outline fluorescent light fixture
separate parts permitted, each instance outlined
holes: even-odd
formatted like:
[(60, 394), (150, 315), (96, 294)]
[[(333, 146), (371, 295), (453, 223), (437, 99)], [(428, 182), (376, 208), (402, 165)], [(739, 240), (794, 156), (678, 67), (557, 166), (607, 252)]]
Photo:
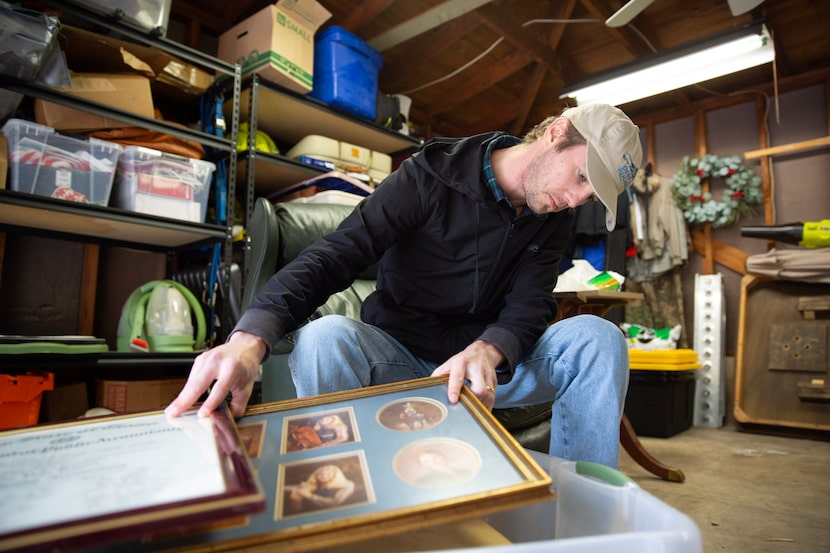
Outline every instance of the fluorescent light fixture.
[(772, 40), (765, 25), (757, 23), (639, 59), (627, 64), (566, 84), (561, 91), (560, 98), (574, 98), (578, 104), (605, 103), (613, 105), (619, 105), (705, 81), (773, 61), (775, 55)]

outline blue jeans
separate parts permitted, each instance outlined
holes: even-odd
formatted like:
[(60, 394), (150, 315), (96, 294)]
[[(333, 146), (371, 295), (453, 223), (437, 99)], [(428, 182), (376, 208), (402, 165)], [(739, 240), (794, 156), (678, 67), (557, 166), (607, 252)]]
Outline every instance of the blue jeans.
[[(549, 326), (519, 365), (511, 382), (497, 387), (495, 408), (504, 408), (534, 405), (553, 401), (549, 455), (565, 459), (591, 461), (617, 468), (619, 461), (619, 428), (628, 382), (628, 349), (621, 331), (611, 322), (593, 315), (581, 315), (568, 318)], [(430, 376), (438, 364), (414, 356), (400, 343), (379, 328), (340, 315), (329, 315), (308, 323), (294, 333), (295, 346), (288, 362), (299, 397)]]

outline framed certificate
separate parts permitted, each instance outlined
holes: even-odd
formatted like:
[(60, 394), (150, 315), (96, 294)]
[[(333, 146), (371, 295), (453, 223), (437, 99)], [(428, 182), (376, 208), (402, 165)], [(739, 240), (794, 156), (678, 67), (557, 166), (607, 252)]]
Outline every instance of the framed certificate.
[(193, 524), (259, 511), (265, 508), (265, 497), (254, 475), (233, 420), (224, 406), (208, 418), (199, 418), (193, 410), (176, 419), (169, 419), (160, 411), (130, 415), (102, 417), (2, 432), (0, 440), (0, 550), (62, 551), (125, 540), (144, 533), (186, 528)]
[(301, 552), (456, 521), (552, 498), (551, 479), (466, 387), (458, 404), (448, 402), (446, 376), (403, 382), (249, 407), (237, 424), (241, 438), (266, 496), (267, 506), (263, 513), (207, 525), (200, 531), (174, 535), (168, 532), (144, 535), (141, 541), (117, 544), (119, 553), (158, 551), (214, 552), (227, 550)]

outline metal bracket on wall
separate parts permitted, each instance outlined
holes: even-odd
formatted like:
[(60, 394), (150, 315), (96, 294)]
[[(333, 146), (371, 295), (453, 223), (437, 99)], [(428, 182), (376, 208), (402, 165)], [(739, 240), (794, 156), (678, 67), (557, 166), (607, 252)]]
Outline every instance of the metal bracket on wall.
[(694, 309), (694, 349), (698, 354), (701, 365), (695, 388), (694, 417), (694, 426), (717, 427), (723, 426), (725, 413), (724, 382), (724, 353), (723, 349), (725, 328), (725, 304), (723, 296), (723, 278), (721, 274), (709, 275), (697, 274), (695, 282)]

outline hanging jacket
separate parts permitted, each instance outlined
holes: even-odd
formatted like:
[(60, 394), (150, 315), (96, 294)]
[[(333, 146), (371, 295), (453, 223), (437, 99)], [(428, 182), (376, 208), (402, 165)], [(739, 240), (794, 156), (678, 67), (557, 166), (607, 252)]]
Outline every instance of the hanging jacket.
[(487, 143), (504, 133), (490, 133), (462, 139), (433, 139), (397, 169), (339, 225), (338, 229), (313, 244), (269, 280), (243, 315), (236, 328), (258, 335), (271, 345), (305, 321), (331, 294), (346, 288), (363, 269), (378, 261), (377, 290), (363, 302), (361, 320), (385, 330), (421, 358), (440, 364), (478, 338), (491, 343), (505, 355), (507, 361), (496, 370), (500, 384), (509, 381), (517, 364), (555, 316), (557, 306), (551, 294), (557, 279), (560, 259), (567, 244), (574, 216), (573, 209), (541, 217), (531, 213), (517, 218), (514, 208), (495, 201), (481, 174)]

